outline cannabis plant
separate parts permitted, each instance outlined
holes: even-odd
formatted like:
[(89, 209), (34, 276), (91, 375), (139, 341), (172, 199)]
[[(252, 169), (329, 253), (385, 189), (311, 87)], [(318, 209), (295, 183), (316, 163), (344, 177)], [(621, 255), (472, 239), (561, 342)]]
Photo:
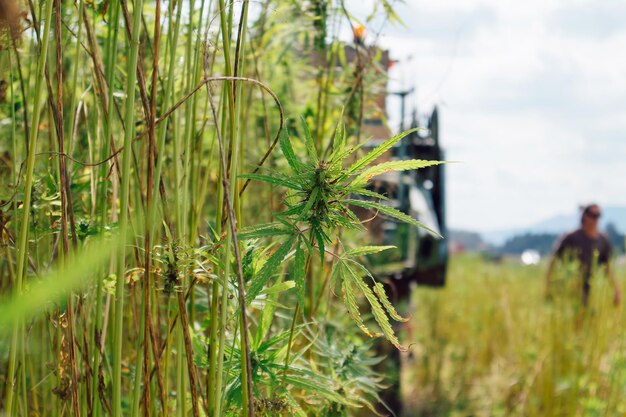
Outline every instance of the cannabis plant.
[[(289, 172), (273, 172), (246, 174), (242, 178), (265, 182), (288, 189), (284, 199), (285, 210), (276, 214), (276, 222), (259, 225), (242, 230), (239, 239), (249, 239), (273, 236), (282, 236), (282, 243), (267, 260), (253, 279), (247, 292), (248, 303), (255, 299), (266, 285), (289, 253), (295, 249), (293, 273), (299, 306), (305, 304), (307, 268), (310, 264), (310, 258), (316, 254), (323, 265), (327, 257), (332, 257), (331, 286), (337, 285), (341, 287), (344, 303), (352, 319), (359, 328), (370, 337), (383, 336), (399, 349), (405, 350), (394, 333), (390, 320), (403, 321), (388, 298), (383, 287), (359, 260), (362, 256), (388, 250), (393, 246), (363, 246), (345, 249), (339, 230), (344, 229), (363, 229), (363, 221), (353, 212), (354, 207), (370, 209), (382, 215), (422, 228), (427, 228), (414, 218), (386, 204), (388, 198), (367, 188), (373, 178), (387, 172), (419, 169), (442, 163), (438, 161), (414, 160), (397, 160), (375, 163), (377, 159), (390, 150), (396, 143), (415, 130), (410, 130), (394, 136), (355, 160), (354, 155), (360, 146), (348, 146), (344, 126), (339, 122), (328, 150), (322, 151), (316, 148), (305, 119), (302, 119), (303, 144), (306, 151), (306, 160), (297, 159), (288, 133), (280, 137), (280, 147), (289, 166)], [(365, 297), (380, 331), (370, 331), (361, 316), (357, 300), (359, 294)]]

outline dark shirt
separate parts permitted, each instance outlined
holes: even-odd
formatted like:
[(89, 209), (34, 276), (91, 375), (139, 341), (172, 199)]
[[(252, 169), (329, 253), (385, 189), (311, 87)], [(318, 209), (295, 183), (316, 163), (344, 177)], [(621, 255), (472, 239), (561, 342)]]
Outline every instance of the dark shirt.
[(562, 259), (568, 255), (579, 261), (583, 280), (583, 300), (586, 301), (590, 288), (590, 279), (595, 260), (596, 252), (597, 254), (597, 265), (604, 265), (608, 264), (611, 254), (611, 246), (607, 237), (600, 233), (597, 238), (593, 239), (586, 235), (581, 228), (577, 230), (564, 235), (557, 243), (555, 247), (555, 255)]

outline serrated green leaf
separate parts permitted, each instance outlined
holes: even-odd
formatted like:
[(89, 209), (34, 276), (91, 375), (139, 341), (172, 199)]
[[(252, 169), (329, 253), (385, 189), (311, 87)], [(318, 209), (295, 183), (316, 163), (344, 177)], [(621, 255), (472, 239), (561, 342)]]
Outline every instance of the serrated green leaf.
[(259, 354), (265, 353), (267, 351), (272, 348), (276, 348), (281, 347), (285, 344), (291, 335), (291, 331), (284, 331), (270, 338), (266, 341), (260, 344), (256, 350), (256, 353)]
[(283, 235), (290, 234), (291, 230), (287, 229), (282, 223), (270, 223), (266, 224), (251, 226), (241, 229), (238, 234), (238, 240), (247, 240), (267, 237)]
[(305, 206), (305, 202), (300, 202), (284, 211), (277, 214), (277, 216), (283, 217), (287, 217), (293, 215), (299, 215), (302, 211)]
[(397, 161), (392, 161), (381, 163), (366, 169), (353, 180), (351, 184), (357, 186), (366, 184), (373, 178), (384, 173), (394, 171), (403, 171), (420, 169), (445, 163), (441, 161), (419, 160), (395, 160)]
[(364, 281), (361, 275), (357, 274), (352, 268), (346, 265), (345, 268), (348, 273), (349, 278), (361, 291), (370, 305), (374, 318), (382, 331), (384, 336), (388, 340), (398, 349), (402, 351), (406, 351), (405, 347), (401, 345), (395, 334), (383, 307), (369, 286)]
[(348, 170), (348, 174), (353, 174), (357, 173), (375, 160), (382, 155), (388, 150), (396, 143), (401, 140), (408, 135), (416, 131), (421, 128), (415, 128), (406, 131), (394, 136), (372, 150), (364, 156), (356, 161), (352, 165)]
[(346, 404), (348, 403), (346, 398), (328, 388), (333, 386), (332, 381), (326, 378), (313, 378), (305, 376), (293, 375), (293, 371), (290, 367), (290, 372), (288, 372), (283, 376), (283, 380), (287, 383), (304, 390), (309, 393), (320, 395), (327, 399), (340, 404)]
[(277, 303), (276, 304), (277, 295), (268, 297), (264, 305), (257, 327), (257, 331), (255, 337), (253, 341), (253, 349), (258, 350), (258, 348), (270, 330), (271, 324), (274, 318), (274, 313), (276, 309)]
[(311, 134), (307, 123), (305, 118), (301, 116), (301, 123), (303, 131), (305, 138), (305, 146), (309, 157), (312, 163), (316, 166), (319, 160), (313, 139)]
[(279, 268), (285, 257), (290, 251), (296, 236), (292, 236), (286, 241), (270, 256), (261, 269), (252, 279), (250, 286), (246, 294), (246, 301), (248, 304), (258, 296), (273, 274), (278, 273)]
[[(376, 333), (372, 333), (365, 325), (359, 311), (357, 302), (353, 287), (352, 288), (351, 280), (344, 278), (342, 282), (342, 292), (345, 304), (347, 308), (349, 314), (352, 319), (359, 328), (366, 334), (371, 337), (378, 337), (382, 335)], [(341, 268), (346, 268), (345, 266)]]
[(287, 161), (290, 166), (294, 172), (299, 173), (302, 164), (297, 158), (293, 149), (287, 129), (283, 129), (279, 138), (279, 142), (281, 150)]
[(334, 263), (331, 270), (330, 277), (330, 287), (333, 288), (335, 287), (337, 280), (341, 280), (341, 268), (343, 264), (342, 260), (337, 261), (339, 262)]
[[(343, 110), (342, 112), (340, 120), (337, 124), (333, 141), (333, 155), (338, 155), (344, 152), (345, 146), (345, 126), (343, 122)], [(332, 157), (329, 159), (333, 159)]]
[(389, 246), (365, 246), (349, 250), (345, 254), (345, 256), (362, 256), (381, 252), (390, 249), (396, 248), (396, 246), (392, 246), (388, 245)]
[[(353, 153), (360, 149), (366, 143), (364, 142), (344, 150), (343, 152), (339, 153), (333, 153), (330, 159), (329, 164), (332, 166), (338, 165), (341, 166), (342, 162), (347, 158)], [(348, 172), (346, 169), (344, 174), (340, 176), (340, 179), (344, 179), (347, 176)]]
[(352, 199), (347, 201), (350, 204), (365, 208), (373, 209), (403, 222), (410, 224), (428, 231), (441, 239), (443, 237), (440, 234), (428, 227), (423, 224), (412, 217), (396, 209), (373, 201), (355, 200)]
[(379, 193), (359, 187), (351, 188), (353, 187), (348, 187), (348, 192), (352, 194), (356, 194), (365, 196), (385, 201), (389, 201), (389, 198)]
[(255, 338), (253, 342), (253, 349), (258, 353), (262, 353), (280, 341), (289, 337), (289, 332), (287, 331), (271, 338), (264, 342), (263, 341), (269, 332), (273, 322), (276, 308), (287, 308), (276, 301), (278, 298), (278, 293), (269, 294), (269, 295), (263, 303), (263, 310), (261, 313), (261, 317), (257, 326), (257, 330)]
[(255, 174), (252, 173), (248, 174), (244, 174), (237, 176), (241, 179), (250, 179), (264, 182), (300, 191), (302, 190), (301, 186), (297, 183), (290, 180), (290, 179), (261, 174)]
[(346, 212), (344, 216), (338, 215), (329, 215), (329, 220), (333, 223), (345, 228), (352, 230), (354, 229), (363, 230), (365, 229), (358, 218), (354, 219), (351, 215), (354, 214), (350, 212)]
[(327, 237), (323, 232), (319, 226), (317, 226), (313, 228), (313, 232), (317, 242), (320, 256), (320, 260), (322, 265), (324, 264), (325, 250), (325, 237), (327, 240)]
[(273, 294), (277, 294), (291, 289), (295, 287), (296, 283), (292, 280), (288, 280), (288, 281), (279, 282), (279, 283), (273, 285), (273, 286), (263, 289), (260, 294), (264, 294), (266, 295)]
[(391, 318), (397, 321), (401, 322), (405, 322), (409, 320), (408, 318), (405, 318), (399, 315), (394, 307), (388, 298), (383, 285), (379, 281), (374, 285), (373, 289), (375, 293), (378, 297), (380, 301)]
[(311, 193), (306, 200), (306, 202), (300, 214), (299, 218), (302, 219), (306, 217), (310, 212), (312, 208), (315, 203), (320, 190), (319, 189), (318, 187), (314, 187), (311, 192)]

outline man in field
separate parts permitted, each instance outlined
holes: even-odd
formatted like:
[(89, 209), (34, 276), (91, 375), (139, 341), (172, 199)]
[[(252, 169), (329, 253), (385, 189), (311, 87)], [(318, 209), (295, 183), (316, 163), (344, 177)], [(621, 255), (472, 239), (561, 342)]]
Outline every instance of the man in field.
[(619, 305), (621, 298), (621, 293), (610, 264), (611, 246), (607, 237), (599, 231), (598, 225), (601, 214), (600, 207), (596, 204), (591, 204), (583, 208), (581, 218), (581, 225), (579, 229), (564, 235), (557, 243), (548, 264), (546, 279), (546, 297), (551, 297), (552, 274), (557, 260), (567, 260), (578, 261), (579, 265), (581, 293), (583, 306), (587, 306), (591, 287), (590, 282), (595, 267), (606, 267), (606, 273), (614, 288), (614, 304)]

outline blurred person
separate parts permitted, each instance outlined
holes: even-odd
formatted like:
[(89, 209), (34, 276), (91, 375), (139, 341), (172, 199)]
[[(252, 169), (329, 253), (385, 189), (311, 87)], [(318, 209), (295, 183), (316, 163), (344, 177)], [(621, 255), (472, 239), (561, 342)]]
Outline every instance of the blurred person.
[(580, 228), (564, 235), (556, 244), (553, 252), (549, 260), (546, 276), (546, 298), (552, 298), (552, 277), (556, 261), (562, 261), (566, 259), (577, 260), (579, 264), (582, 303), (583, 307), (587, 306), (591, 287), (590, 281), (595, 267), (606, 267), (606, 273), (614, 289), (613, 301), (616, 306), (620, 304), (621, 298), (621, 292), (618, 284), (614, 276), (611, 264), (611, 245), (609, 239), (599, 231), (598, 225), (601, 213), (600, 207), (596, 204), (590, 204), (582, 208)]

